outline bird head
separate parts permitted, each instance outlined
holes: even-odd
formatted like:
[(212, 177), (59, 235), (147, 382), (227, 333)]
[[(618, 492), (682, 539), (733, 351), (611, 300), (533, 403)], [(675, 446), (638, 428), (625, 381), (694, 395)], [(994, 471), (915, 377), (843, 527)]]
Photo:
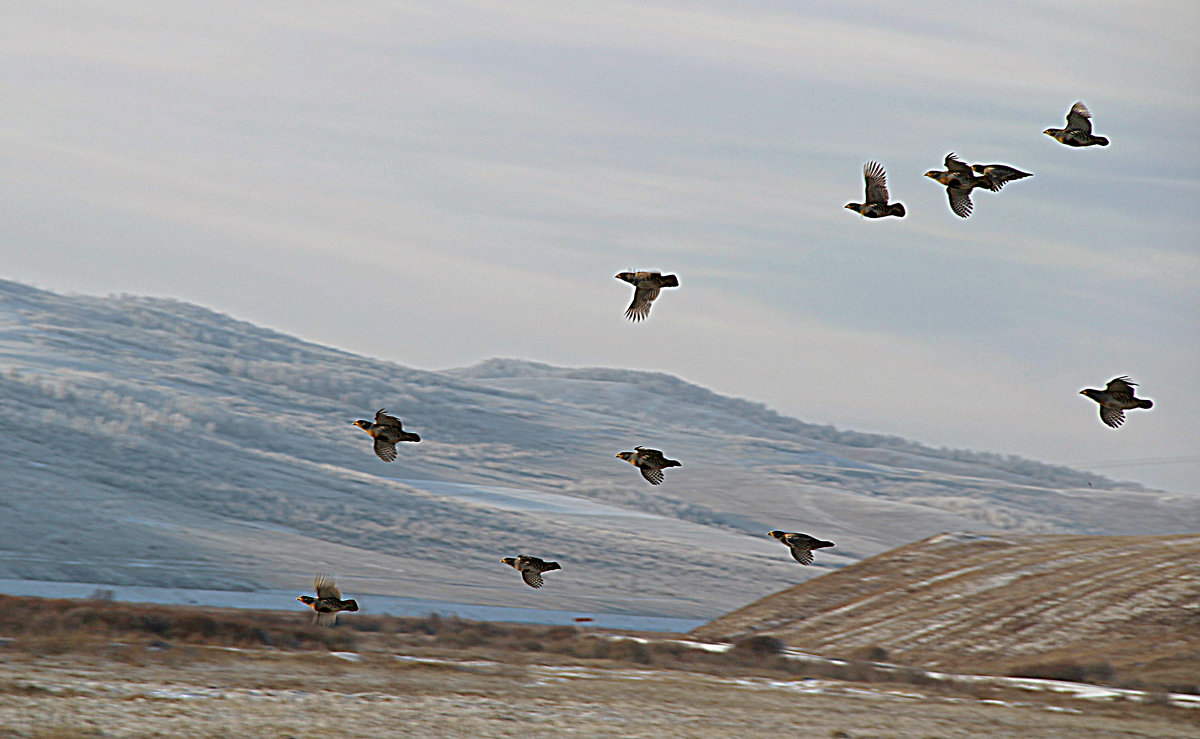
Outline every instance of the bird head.
[(296, 600), (310, 606), (315, 603), (317, 599), (311, 596), (305, 595), (300, 595)]
[(616, 457), (628, 462), (636, 465), (635, 459), (636, 455), (637, 457), (636, 452), (625, 451), (627, 452), (621, 452), (615, 455)]
[(618, 279), (628, 282), (633, 282), (634, 280), (635, 273), (631, 272), (624, 272), (618, 273), (615, 277)]
[(1094, 400), (1097, 399), (1101, 392), (1100, 390), (1092, 389), (1084, 389), (1080, 391), (1080, 395), (1084, 395)]
[(924, 176), (929, 177), (936, 180), (940, 177), (941, 172), (934, 170), (930, 170), (925, 173)]
[(844, 207), (852, 210), (859, 211), (861, 207), (861, 204), (855, 203), (847, 203)]
[(373, 423), (370, 421), (362, 419), (358, 420), (354, 421), (351, 424), (369, 433)]
[(786, 534), (786, 533), (782, 531), (776, 530), (771, 531), (766, 534), (771, 537), (775, 538), (781, 541)]
[(509, 566), (515, 566), (517, 562), (517, 559), (513, 557), (505, 557), (500, 560), (500, 562)]
[(1048, 135), (1053, 137), (1055, 134), (1059, 132), (1059, 129), (1049, 128), (1043, 131), (1043, 134)]

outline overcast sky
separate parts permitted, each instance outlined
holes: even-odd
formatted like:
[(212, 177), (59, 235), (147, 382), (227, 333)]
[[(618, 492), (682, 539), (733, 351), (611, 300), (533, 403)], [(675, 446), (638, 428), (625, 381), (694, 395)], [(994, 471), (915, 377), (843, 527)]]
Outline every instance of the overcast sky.
[[(930, 444), (1014, 453), (1186, 492), (1200, 492), (1200, 2), (811, 3), (666, 1), (610, 2), (448, 2), (64, 3), (6, 3), (0, 37), (0, 276), (66, 292), (146, 294), (187, 300), (324, 344), (432, 370), (497, 356), (665, 371), (813, 422), (900, 435)], [(952, 151), (973, 162), (1005, 162), (1036, 174), (997, 193), (977, 192), (969, 221), (951, 215), (943, 187), (921, 176)], [(1078, 390), (1131, 374), (1155, 405), (1113, 432)], [(862, 197), (861, 165), (872, 158), (885, 164), (893, 199), (907, 205), (906, 219), (865, 220), (841, 206)], [(613, 277), (627, 268), (677, 272), (682, 287), (664, 292), (644, 325), (622, 318), (633, 290)], [(1043, 135), (1081, 98), (1108, 148), (1069, 149)]]

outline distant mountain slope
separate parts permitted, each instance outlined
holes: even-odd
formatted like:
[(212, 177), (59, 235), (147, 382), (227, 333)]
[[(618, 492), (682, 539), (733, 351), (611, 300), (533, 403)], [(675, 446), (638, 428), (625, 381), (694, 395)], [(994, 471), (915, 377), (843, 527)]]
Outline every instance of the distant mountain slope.
[(1200, 684), (1200, 534), (1134, 537), (996, 534), (992, 535), (940, 535), (893, 550), (760, 600), (693, 631), (703, 638), (728, 640), (753, 635), (772, 635), (796, 648), (828, 655), (845, 655), (871, 646), (885, 649), (890, 658), (904, 663), (998, 674), (1029, 665), (1063, 662), (1080, 665), (1106, 663), (1117, 669), (1136, 666), (1138, 673), (1164, 683)]
[[(901, 440), (805, 424), (751, 402), (723, 397), (668, 375), (612, 369), (564, 369), (514, 360), (493, 360), (465, 369), (431, 373), (325, 348), (177, 301), (132, 297), (63, 296), (0, 280), (0, 502), (0, 577), (217, 589), (304, 588), (316, 569), (336, 572), (349, 593), (376, 593), (482, 604), (707, 618), (804, 579), (938, 531), (986, 528), (1028, 532), (1147, 533), (1195, 530), (1200, 499), (1149, 491), (1072, 470), (996, 455), (927, 448)], [(370, 452), (370, 439), (349, 423), (384, 406), (424, 439), (404, 446), (396, 464), (383, 464)], [(810, 568), (798, 567), (764, 532), (773, 528), (800, 529), (838, 542)], [(614, 454), (637, 444), (656, 446), (684, 463), (654, 489)], [(530, 591), (498, 559), (522, 550), (564, 562), (542, 591)]]

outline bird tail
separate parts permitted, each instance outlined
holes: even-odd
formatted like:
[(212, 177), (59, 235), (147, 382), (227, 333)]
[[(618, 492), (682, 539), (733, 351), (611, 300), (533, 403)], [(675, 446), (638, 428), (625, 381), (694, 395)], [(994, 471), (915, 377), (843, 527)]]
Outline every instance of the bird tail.
[(356, 601), (352, 599), (350, 600), (346, 600), (341, 602), (343, 610), (348, 611), (358, 611), (359, 609), (358, 605)]
[(813, 549), (832, 547), (836, 546), (833, 542), (829, 541), (819, 541), (812, 546)]
[(556, 562), (544, 562), (545, 571), (556, 570), (562, 570), (561, 566)]
[(1093, 141), (1097, 144), (1101, 146), (1105, 146), (1109, 145), (1109, 141), (1106, 137), (1094, 136)]
[(904, 205), (900, 203), (894, 203), (889, 206), (888, 215), (903, 217), (907, 214)]
[(1153, 407), (1153, 401), (1146, 399), (1139, 399), (1137, 407), (1144, 409), (1149, 409)]
[(681, 467), (681, 463), (676, 460), (664, 459), (664, 463), (663, 468), (676, 467)]
[(664, 275), (662, 278), (662, 287), (678, 287), (679, 283), (676, 275)]

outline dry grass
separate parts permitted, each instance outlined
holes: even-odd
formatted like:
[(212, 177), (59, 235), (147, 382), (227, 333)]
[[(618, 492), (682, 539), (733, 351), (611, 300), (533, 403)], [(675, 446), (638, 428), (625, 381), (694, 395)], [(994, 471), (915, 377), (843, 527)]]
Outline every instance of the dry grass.
[(106, 600), (51, 599), (19, 597), (0, 595), (0, 635), (14, 640), (9, 647), (45, 654), (77, 652), (128, 641), (165, 649), (174, 644), (247, 647), (268, 646), (289, 649), (311, 649), (352, 650), (355, 645), (355, 634), (349, 630), (320, 628), (309, 623), (311, 617), (304, 614), (293, 616), (279, 613), (126, 603)]
[[(360, 652), (365, 658), (388, 659), (388, 655), (407, 654), (493, 661), (509, 665), (556, 664), (647, 668), (727, 676), (762, 676), (780, 679), (817, 678), (858, 683), (918, 686), (939, 693), (1001, 698), (1009, 691), (1000, 687), (935, 681), (921, 668), (877, 664), (888, 657), (887, 650), (877, 644), (854, 650), (849, 658), (836, 661), (800, 661), (784, 656), (785, 643), (776, 637), (760, 635), (740, 639), (722, 653), (695, 648), (657, 634), (603, 635), (573, 626), (550, 626), (473, 621), (436, 615), (414, 618), (368, 615), (345, 616), (336, 628), (314, 627), (307, 612), (251, 611), (126, 603), (102, 600), (65, 600), (0, 596), (0, 635), (8, 640), (3, 648), (11, 656), (22, 655), (25, 660), (66, 655), (89, 656), (116, 664), (180, 666), (201, 662), (217, 665), (243, 659), (229, 647), (263, 653)], [(1196, 692), (1191, 683), (1119, 685), (1121, 675), (1105, 662), (1079, 664), (1061, 661), (1029, 664), (1010, 671), (1010, 675), (1098, 683), (1171, 692)], [(284, 690), (295, 685), (289, 675), (270, 680), (270, 686)], [(0, 685), (0, 693), (27, 690), (27, 685)], [(324, 669), (334, 676), (349, 668), (337, 662)]]
[[(654, 635), (596, 633), (573, 627), (477, 622), (445, 617), (408, 618), (368, 615), (350, 616), (334, 629), (311, 627), (307, 613), (259, 612), (92, 601), (0, 598), (0, 633), (6, 669), (0, 673), (0, 735), (42, 738), (104, 736), (288, 736), (297, 715), (324, 723), (305, 728), (386, 736), (401, 724), (415, 736), (605, 736), (718, 737), (787, 730), (801, 706), (818, 735), (923, 737), (932, 736), (1074, 736), (1077, 729), (1096, 736), (1132, 730), (1155, 736), (1184, 736), (1197, 713), (1165, 702), (1090, 704), (1057, 696), (934, 681), (918, 669), (884, 667), (862, 658), (841, 662), (803, 662), (785, 657), (781, 641), (764, 635), (741, 640), (724, 652), (709, 652)], [(856, 656), (880, 657), (876, 646)], [(999, 721), (1007, 733), (988, 732)], [(822, 688), (810, 695), (811, 677)]]

